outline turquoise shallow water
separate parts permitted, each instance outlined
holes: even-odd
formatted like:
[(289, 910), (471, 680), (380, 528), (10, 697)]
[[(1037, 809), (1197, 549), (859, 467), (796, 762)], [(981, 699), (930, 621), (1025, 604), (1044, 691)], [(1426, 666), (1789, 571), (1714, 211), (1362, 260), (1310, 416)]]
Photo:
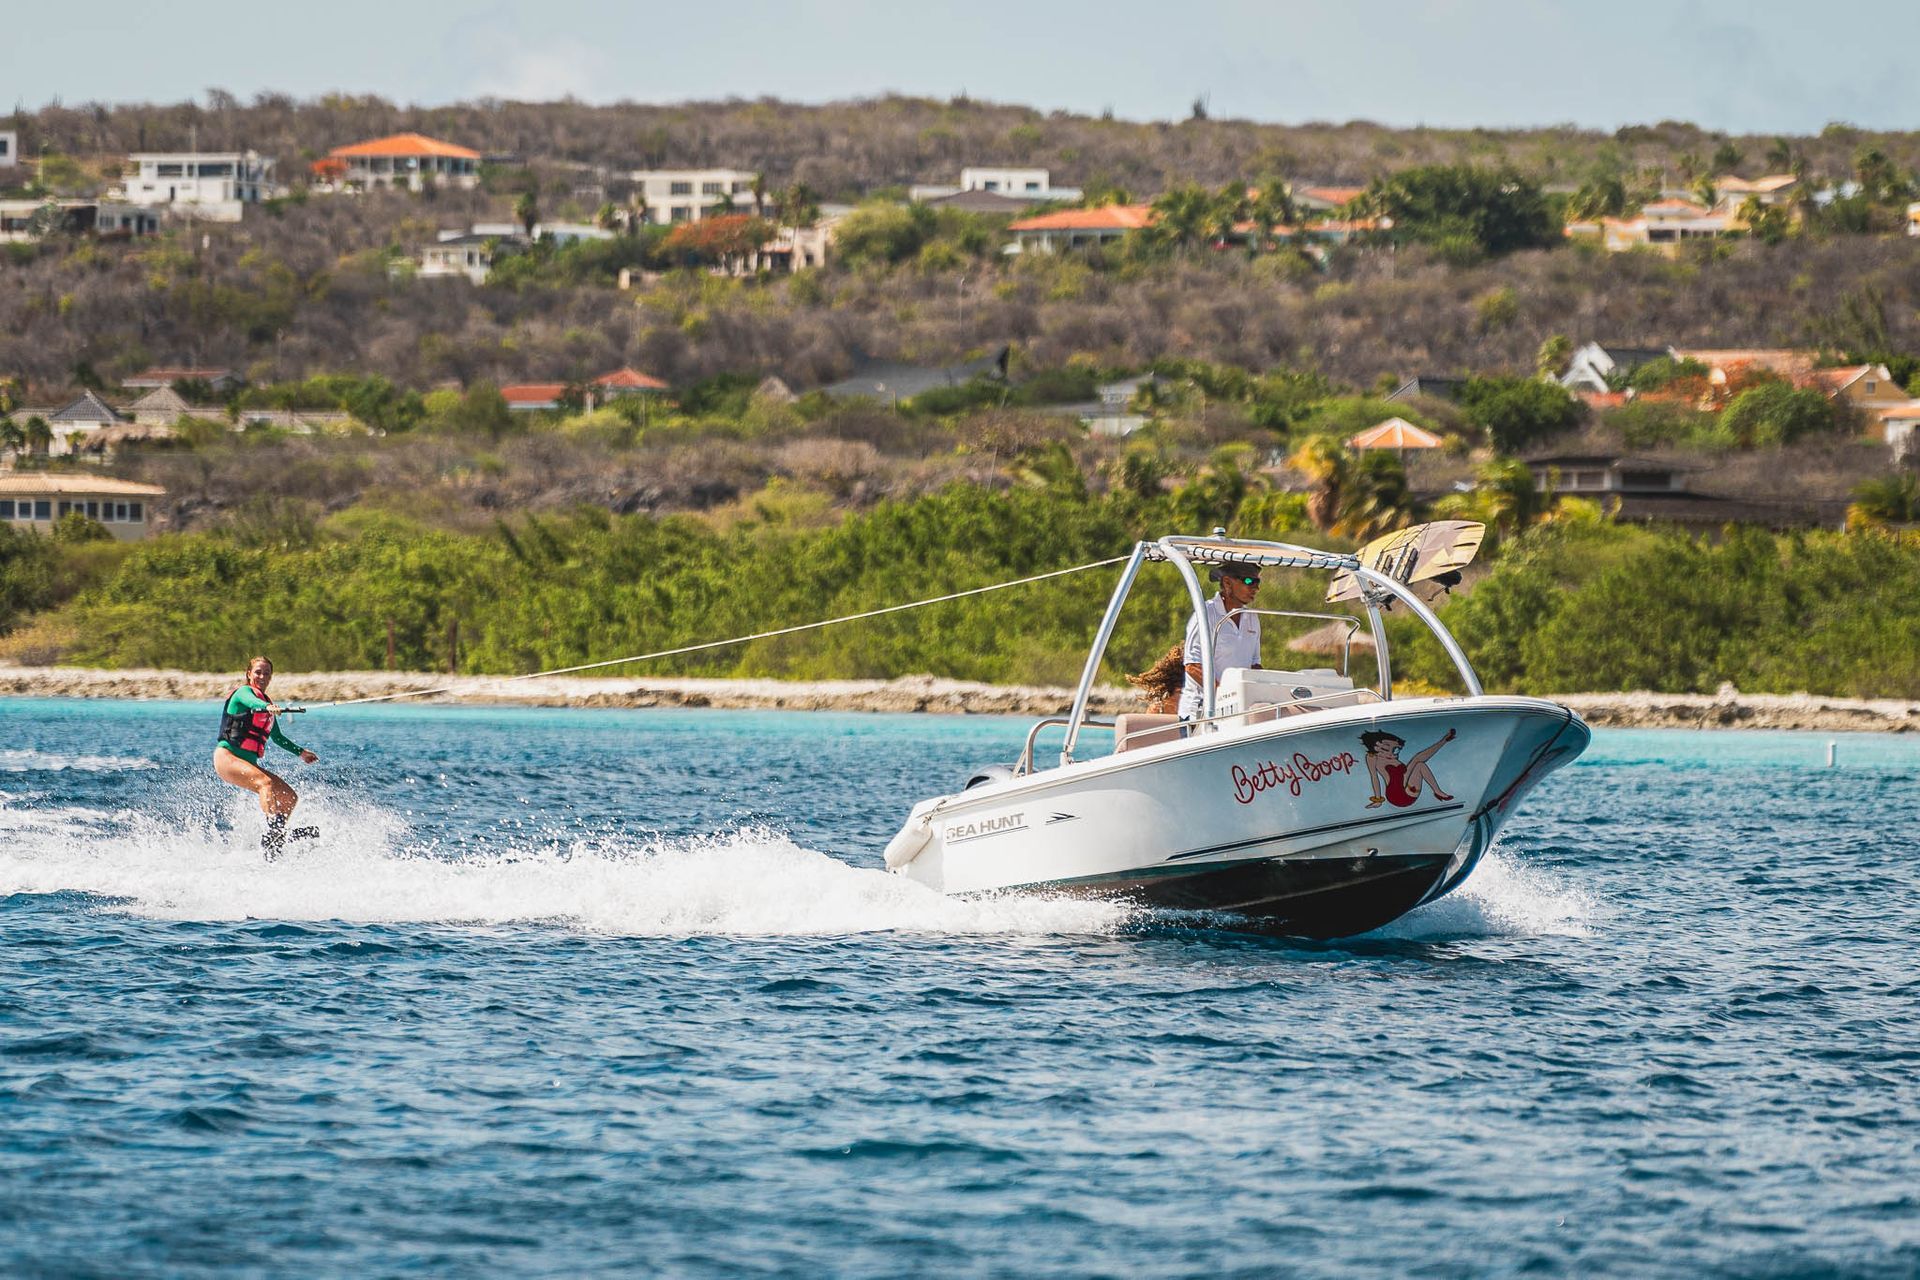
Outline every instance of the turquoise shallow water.
[(1838, 768), (1824, 768), (1826, 736), (1602, 731), (1584, 760), (1543, 783), (1465, 891), (1370, 937), (1329, 945), (1251, 938), (1101, 904), (1013, 899), (952, 903), (879, 871), (879, 850), (913, 800), (1017, 750), (1023, 722), (921, 717), (390, 708), (314, 713), (293, 727), (324, 759), (289, 769), (324, 840), (279, 866), (260, 863), (245, 801), (209, 779), (211, 706), (0, 701), (0, 1275), (1246, 1275), (1329, 1274), (1911, 1275), (1920, 1270), (1919, 742), (1841, 735)]

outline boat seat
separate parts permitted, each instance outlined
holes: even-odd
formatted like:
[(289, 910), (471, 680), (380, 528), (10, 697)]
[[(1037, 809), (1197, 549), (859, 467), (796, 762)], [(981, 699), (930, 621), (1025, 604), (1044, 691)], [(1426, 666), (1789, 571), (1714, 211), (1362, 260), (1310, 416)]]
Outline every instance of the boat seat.
[(1181, 734), (1179, 717), (1175, 715), (1139, 713), (1126, 713), (1115, 716), (1115, 753), (1132, 749), (1179, 740)]

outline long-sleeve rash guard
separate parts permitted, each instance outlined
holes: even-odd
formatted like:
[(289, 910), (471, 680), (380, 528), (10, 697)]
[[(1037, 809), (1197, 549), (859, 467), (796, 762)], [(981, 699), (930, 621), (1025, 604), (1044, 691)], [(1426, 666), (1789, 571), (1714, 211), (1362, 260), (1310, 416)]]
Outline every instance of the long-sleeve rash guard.
[[(250, 713), (269, 709), (269, 703), (249, 686), (242, 686), (229, 696), (223, 714)], [(270, 740), (290, 753), (299, 754), (304, 750), (283, 734), (276, 719), (270, 733)], [(258, 764), (261, 753), (242, 750), (238, 745), (223, 737), (217, 742), (218, 746), (251, 763)]]

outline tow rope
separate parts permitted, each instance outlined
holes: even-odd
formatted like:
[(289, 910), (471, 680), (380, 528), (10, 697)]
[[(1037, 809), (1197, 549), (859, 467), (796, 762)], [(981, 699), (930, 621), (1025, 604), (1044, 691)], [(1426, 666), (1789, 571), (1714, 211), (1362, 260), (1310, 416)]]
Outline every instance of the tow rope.
[[(1071, 567), (907, 603), (879, 608), (843, 616), (649, 653), (506, 677), (482, 677), (506, 683), (564, 675), (703, 651), (853, 622), (984, 594), (1118, 564), (1130, 558), (1122, 555)], [(284, 712), (299, 712), (430, 696), (460, 691), (464, 686), (450, 685), (434, 688), (318, 703), (296, 708), (283, 708)]]

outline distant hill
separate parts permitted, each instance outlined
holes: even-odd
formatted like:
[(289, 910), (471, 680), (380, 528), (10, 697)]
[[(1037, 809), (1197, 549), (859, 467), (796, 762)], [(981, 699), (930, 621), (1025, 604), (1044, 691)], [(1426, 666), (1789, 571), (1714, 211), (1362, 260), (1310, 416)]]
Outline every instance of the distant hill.
[(1545, 182), (1580, 183), (1598, 163), (1620, 170), (1708, 171), (1723, 146), (1740, 156), (1731, 169), (1750, 174), (1774, 168), (1784, 142), (1816, 176), (1849, 177), (1861, 149), (1877, 149), (1902, 171), (1920, 168), (1920, 132), (1876, 133), (1836, 124), (1811, 137), (1731, 136), (1679, 122), (1629, 126), (1610, 133), (1559, 126), (1527, 130), (1392, 128), (1366, 122), (1270, 124), (1228, 119), (1133, 122), (970, 100), (900, 97), (807, 106), (768, 99), (662, 105), (477, 101), (436, 107), (401, 106), (376, 97), (333, 96), (306, 102), (268, 93), (245, 103), (215, 90), (202, 103), (56, 106), (13, 115), (24, 155), (49, 150), (88, 157), (196, 144), (207, 149), (251, 148), (279, 159), (282, 177), (296, 176), (331, 147), (401, 131), (419, 131), (494, 154), (609, 168), (724, 165), (762, 170), (773, 183), (799, 181), (837, 199), (915, 181), (950, 181), (965, 164), (1014, 163), (1048, 166), (1056, 182), (1150, 193), (1179, 180), (1216, 183), (1270, 172), (1325, 182), (1361, 183), (1408, 164), (1507, 161)]

